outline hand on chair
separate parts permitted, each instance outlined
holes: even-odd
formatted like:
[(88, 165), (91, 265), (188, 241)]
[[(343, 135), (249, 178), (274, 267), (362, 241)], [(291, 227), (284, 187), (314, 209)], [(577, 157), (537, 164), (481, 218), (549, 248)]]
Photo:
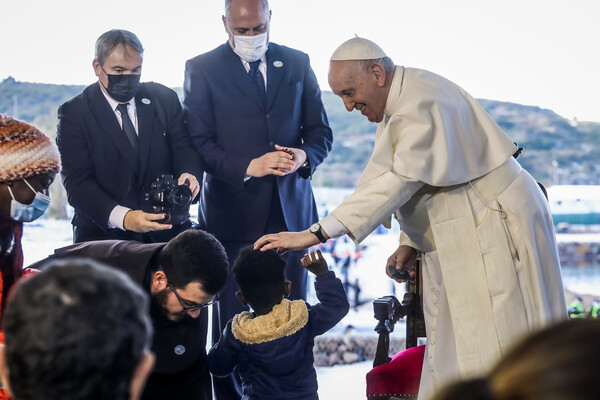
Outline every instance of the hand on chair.
[(406, 282), (406, 279), (398, 279), (394, 277), (388, 267), (392, 266), (396, 271), (404, 270), (409, 272), (409, 276), (414, 279), (414, 266), (417, 256), (417, 251), (413, 248), (409, 246), (404, 245), (400, 245), (396, 251), (388, 258), (386, 265), (386, 274), (392, 279), (400, 283)]

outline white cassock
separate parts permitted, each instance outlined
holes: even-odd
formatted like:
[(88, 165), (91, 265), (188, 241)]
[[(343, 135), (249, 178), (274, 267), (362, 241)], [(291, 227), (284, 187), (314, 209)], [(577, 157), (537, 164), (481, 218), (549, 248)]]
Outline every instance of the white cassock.
[(382, 222), (389, 227), (390, 215), (395, 214), (402, 229), (400, 243), (409, 245), (422, 252), (424, 292), (423, 299), (427, 336), (427, 341), (419, 399), (425, 399), (450, 380), (477, 376), (486, 373), (514, 341), (528, 331), (567, 317), (557, 247), (549, 205), (534, 179), (512, 158), (516, 146), (477, 102), (461, 88), (441, 76), (422, 70), (397, 66), (386, 105), (383, 120), (378, 126), (373, 153), (354, 192), (320, 223), (329, 235), (328, 227), (344, 225), (333, 236), (345, 233), (359, 243)]

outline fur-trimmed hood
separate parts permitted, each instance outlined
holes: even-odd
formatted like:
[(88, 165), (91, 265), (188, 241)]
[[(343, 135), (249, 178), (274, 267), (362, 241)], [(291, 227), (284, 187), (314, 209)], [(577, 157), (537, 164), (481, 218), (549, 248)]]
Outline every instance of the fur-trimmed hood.
[(256, 317), (250, 312), (243, 312), (235, 316), (232, 323), (232, 332), (235, 338), (246, 344), (257, 344), (267, 342), (291, 335), (295, 333), (306, 325), (308, 321), (308, 309), (305, 302), (301, 300), (291, 301), (283, 299), (281, 303), (273, 307), (272, 311), (268, 314)]
[(270, 400), (291, 399), (318, 400), (316, 372), (314, 366), (313, 349), (315, 336), (323, 334), (337, 324), (348, 312), (349, 307), (342, 283), (335, 275), (333, 271), (315, 278), (315, 291), (320, 303), (311, 305), (303, 301), (290, 301), (285, 299), (268, 314), (256, 317), (246, 311), (228, 322), (219, 341), (209, 352), (208, 361), (210, 371), (216, 376), (228, 376), (236, 367), (244, 386), (244, 398), (251, 400)]

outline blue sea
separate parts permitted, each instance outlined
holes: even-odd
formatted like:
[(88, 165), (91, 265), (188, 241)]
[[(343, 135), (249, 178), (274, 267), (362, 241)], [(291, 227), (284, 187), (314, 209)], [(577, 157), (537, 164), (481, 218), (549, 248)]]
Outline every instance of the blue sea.
[[(23, 231), (24, 265), (28, 265), (52, 254), (55, 248), (66, 246), (72, 243), (72, 230), (70, 222), (66, 220), (55, 220), (44, 219), (25, 225)], [(373, 234), (366, 239), (367, 248), (362, 258), (360, 267), (356, 269), (363, 284), (365, 297), (376, 298), (383, 294), (374, 293), (389, 281), (384, 275), (382, 266), (397, 244), (397, 234), (395, 233), (381, 235)], [(600, 295), (600, 262), (596, 260), (595, 262), (567, 263), (562, 264), (563, 279), (565, 288), (571, 291), (582, 294)], [(564, 242), (569, 239), (564, 235), (560, 234), (560, 240)], [(374, 254), (369, 254), (370, 247)], [(595, 236), (600, 240), (600, 235)]]

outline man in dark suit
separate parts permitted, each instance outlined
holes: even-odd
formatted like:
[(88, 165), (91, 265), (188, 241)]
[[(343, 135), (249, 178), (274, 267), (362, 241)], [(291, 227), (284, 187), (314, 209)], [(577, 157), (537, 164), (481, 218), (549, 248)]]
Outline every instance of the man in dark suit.
[[(277, 232), (295, 227), (306, 229), (317, 220), (317, 210), (310, 184), (310, 176), (331, 150), (332, 136), (316, 78), (305, 53), (269, 42), (268, 38), (271, 13), (266, 0), (226, 0), (223, 23), (229, 38), (228, 42), (186, 62), (183, 109), (192, 142), (203, 158), (206, 175), (202, 190), (199, 217), (200, 226), (215, 235), (225, 246), (231, 264), (239, 254), (239, 250), (267, 232)], [(302, 252), (290, 252), (287, 256), (286, 276), (293, 282), (290, 298), (303, 300), (306, 296), (307, 275), (300, 263)], [(215, 324), (213, 342), (230, 318), (244, 309), (235, 298), (236, 285), (230, 277), (219, 303), (220, 322)], [(217, 392), (219, 399), (236, 398), (223, 395)]]
[(167, 243), (141, 243), (134, 241), (106, 240), (76, 244), (55, 250), (55, 254), (29, 267), (42, 270), (49, 260), (80, 258), (91, 258), (125, 273), (150, 296), (150, 315), (154, 329), (152, 350), (156, 357), (155, 367), (148, 381), (141, 400), (212, 400), (211, 381), (206, 359), (206, 325), (204, 308), (214, 301), (215, 296), (223, 287), (227, 278), (228, 262), (224, 249), (214, 236), (200, 230), (190, 229), (181, 233)]
[(195, 198), (199, 190), (198, 179), (202, 173), (199, 155), (192, 147), (184, 127), (181, 105), (175, 92), (157, 83), (139, 83), (143, 59), (143, 48), (139, 40), (133, 33), (122, 30), (111, 30), (100, 36), (96, 43), (96, 56), (92, 65), (99, 81), (89, 86), (79, 95), (62, 105), (58, 111), (58, 127), (57, 142), (63, 161), (62, 175), (69, 201), (75, 211), (72, 222), (74, 229), (74, 242), (108, 239), (136, 240), (146, 242), (167, 241), (190, 224), (171, 225), (162, 213), (147, 213), (143, 211), (144, 194), (161, 174), (172, 174), (179, 185), (188, 184)]

